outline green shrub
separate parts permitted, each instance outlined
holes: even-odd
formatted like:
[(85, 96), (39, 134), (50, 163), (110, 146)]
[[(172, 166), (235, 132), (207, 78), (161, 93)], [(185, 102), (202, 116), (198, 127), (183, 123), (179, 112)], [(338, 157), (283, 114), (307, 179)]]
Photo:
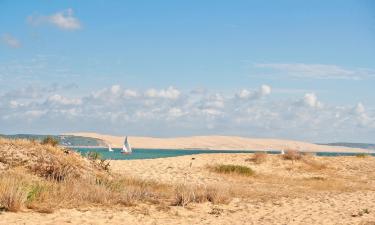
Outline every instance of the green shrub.
[(233, 165), (229, 164), (229, 165), (220, 164), (211, 168), (211, 170), (218, 173), (231, 174), (236, 174), (244, 176), (250, 176), (254, 175), (255, 172), (250, 168), (245, 166), (237, 165)]
[(42, 140), (41, 144), (46, 145), (57, 146), (59, 143), (59, 141), (51, 136), (48, 136)]
[(97, 152), (88, 152), (87, 154), (87, 158), (90, 160), (95, 161), (97, 160), (101, 160), (102, 158), (101, 154)]
[(365, 158), (369, 156), (368, 154), (364, 153), (363, 153), (356, 154), (356, 157), (361, 158)]

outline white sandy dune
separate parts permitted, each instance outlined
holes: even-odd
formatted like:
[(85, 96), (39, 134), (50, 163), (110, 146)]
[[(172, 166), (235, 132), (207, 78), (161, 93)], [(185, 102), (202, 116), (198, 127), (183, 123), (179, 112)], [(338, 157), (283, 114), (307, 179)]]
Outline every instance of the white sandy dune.
[[(129, 141), (134, 148), (161, 149), (190, 149), (235, 150), (258, 150), (262, 151), (267, 150), (293, 149), (306, 152), (370, 152), (365, 149), (341, 147), (319, 145), (305, 142), (289, 140), (272, 139), (249, 138), (233, 136), (196, 136), (188, 137), (166, 138), (140, 137), (134, 136), (130, 136)], [(124, 136), (116, 136), (94, 133), (87, 133), (83, 132), (81, 133), (66, 133), (66, 135), (71, 135), (96, 138), (103, 140), (115, 147), (121, 147), (124, 139)]]
[[(213, 185), (218, 187), (231, 186), (237, 197), (231, 200), (229, 204), (218, 204), (204, 203), (192, 204), (187, 207), (149, 204), (145, 203), (140, 203), (132, 207), (94, 207), (57, 210), (50, 214), (46, 214), (29, 211), (15, 213), (7, 212), (0, 212), (0, 225), (17, 224), (107, 224), (148, 224), (152, 225), (177, 224), (185, 225), (196, 224), (212, 224), (229, 225), (233, 224), (274, 225), (284, 224), (297, 225), (375, 225), (375, 174), (374, 169), (375, 157), (314, 157), (310, 160), (317, 160), (328, 167), (320, 169), (301, 161), (287, 161), (276, 155), (269, 155), (264, 163), (258, 164), (245, 160), (251, 158), (253, 154), (206, 154), (194, 156), (184, 156), (169, 158), (142, 160), (119, 160), (111, 162), (113, 172), (168, 184), (178, 184), (185, 183)], [(207, 169), (207, 165), (212, 165), (217, 163), (250, 166), (256, 172), (256, 176), (250, 178), (224, 175), (211, 172)], [(317, 180), (318, 176), (326, 179)], [(237, 187), (241, 192), (236, 191)]]

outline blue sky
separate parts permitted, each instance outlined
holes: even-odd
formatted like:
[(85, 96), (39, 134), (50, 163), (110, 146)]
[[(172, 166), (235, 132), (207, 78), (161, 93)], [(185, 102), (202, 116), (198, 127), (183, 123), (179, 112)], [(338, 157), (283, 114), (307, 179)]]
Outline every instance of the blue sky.
[(204, 134), (218, 134), (289, 138), (313, 141), (371, 141), (375, 133), (375, 63), (375, 4), (369, 0), (349, 1), (157, 1), (51, 1), (44, 0), (23, 1), (0, 0), (0, 133), (55, 133), (85, 130), (117, 134), (164, 136)]

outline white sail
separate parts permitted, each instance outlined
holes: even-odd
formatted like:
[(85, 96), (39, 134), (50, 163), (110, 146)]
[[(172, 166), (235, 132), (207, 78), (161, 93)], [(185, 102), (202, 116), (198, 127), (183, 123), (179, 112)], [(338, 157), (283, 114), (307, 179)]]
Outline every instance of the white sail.
[(109, 152), (113, 152), (113, 149), (112, 149), (110, 144), (108, 144), (108, 150)]
[(127, 135), (126, 137), (123, 145), (122, 153), (128, 153), (128, 154), (132, 153), (132, 149), (128, 141)]

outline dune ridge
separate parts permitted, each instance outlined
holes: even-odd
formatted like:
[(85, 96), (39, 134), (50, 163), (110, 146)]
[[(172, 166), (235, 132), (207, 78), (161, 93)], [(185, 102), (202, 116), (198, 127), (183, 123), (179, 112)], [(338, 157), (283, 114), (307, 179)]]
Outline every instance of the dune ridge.
[[(129, 136), (129, 140), (134, 148), (159, 149), (196, 149), (219, 150), (257, 150), (261, 151), (270, 150), (277, 150), (289, 148), (298, 150), (304, 152), (352, 152), (356, 153), (363, 152), (369, 153), (370, 151), (366, 149), (320, 145), (300, 141), (276, 139), (256, 138), (250, 138), (234, 136), (197, 136), (185, 137), (163, 138)], [(101, 139), (114, 147), (122, 147), (124, 136), (116, 136), (104, 134), (85, 132), (78, 132), (76, 133), (66, 133), (63, 135), (68, 135), (88, 137)]]

